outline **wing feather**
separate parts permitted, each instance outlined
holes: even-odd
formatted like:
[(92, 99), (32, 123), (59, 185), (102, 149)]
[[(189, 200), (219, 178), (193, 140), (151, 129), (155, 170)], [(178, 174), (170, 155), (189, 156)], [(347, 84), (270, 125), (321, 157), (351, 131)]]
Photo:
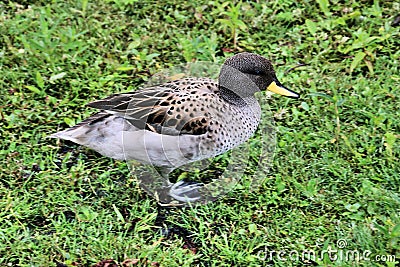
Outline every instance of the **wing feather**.
[(216, 82), (210, 79), (195, 79), (187, 78), (143, 89), (129, 93), (115, 94), (103, 99), (88, 104), (88, 106), (102, 110), (110, 114), (123, 117), (139, 129), (144, 129), (162, 134), (169, 135), (191, 134), (195, 135), (204, 134), (208, 129), (211, 117), (204, 105), (208, 102), (217, 101), (219, 100), (218, 86)]

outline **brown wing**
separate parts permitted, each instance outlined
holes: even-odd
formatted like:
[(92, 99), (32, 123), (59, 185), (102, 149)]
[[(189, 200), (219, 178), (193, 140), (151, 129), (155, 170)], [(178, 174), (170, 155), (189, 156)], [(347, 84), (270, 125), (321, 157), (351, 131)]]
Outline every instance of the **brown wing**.
[(208, 106), (210, 102), (220, 101), (218, 90), (217, 83), (209, 79), (196, 79), (188, 78), (166, 83), (158, 86), (142, 89), (132, 93), (116, 94), (101, 100), (90, 103), (88, 106), (103, 110), (108, 113), (123, 117), (139, 129), (146, 129), (155, 132), (170, 135), (191, 134), (196, 135), (203, 134), (208, 130), (211, 119), (211, 115), (208, 111)]

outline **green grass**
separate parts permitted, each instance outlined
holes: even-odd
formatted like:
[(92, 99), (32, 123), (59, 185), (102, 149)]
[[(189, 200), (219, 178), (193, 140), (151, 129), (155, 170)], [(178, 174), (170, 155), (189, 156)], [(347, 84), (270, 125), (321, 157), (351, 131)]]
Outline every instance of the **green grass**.
[[(1, 141), (0, 174), (0, 266), (91, 266), (108, 258), (120, 263), (127, 259), (138, 260), (137, 266), (304, 266), (307, 262), (287, 256), (293, 251), (339, 249), (337, 241), (343, 239), (348, 243), (342, 251), (370, 251), (370, 261), (331, 260), (327, 256), (307, 264), (315, 266), (395, 266), (400, 257), (400, 122), (399, 99), (400, 95), (399, 28), (390, 25), (400, 11), (400, 5), (395, 1), (351, 1), (325, 0), (296, 2), (287, 0), (248, 2), (229, 4), (216, 1), (183, 4), (172, 1), (141, 3), (133, 0), (97, 1), (72, 1), (25, 1), (0, 3), (0, 129)], [(276, 118), (277, 146), (271, 170), (258, 190), (237, 189), (222, 199), (207, 205), (181, 209), (159, 210), (155, 201), (138, 188), (125, 163), (105, 158), (85, 148), (46, 138), (49, 134), (73, 125), (93, 113), (85, 104), (113, 93), (131, 91), (162, 69), (182, 63), (202, 60), (220, 62), (226, 57), (243, 50), (261, 54), (271, 59), (282, 83), (303, 95), (299, 101), (274, 96), (270, 106)], [(160, 214), (166, 217), (165, 224), (180, 230), (167, 236), (159, 232)], [(396, 257), (396, 263), (382, 260), (374, 261), (376, 255)], [(281, 259), (276, 255), (269, 257), (271, 250), (286, 252)]]

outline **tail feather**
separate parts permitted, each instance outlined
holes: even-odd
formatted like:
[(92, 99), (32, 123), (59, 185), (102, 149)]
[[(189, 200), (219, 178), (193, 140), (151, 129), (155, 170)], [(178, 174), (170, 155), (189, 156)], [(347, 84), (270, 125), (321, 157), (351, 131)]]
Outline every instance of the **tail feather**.
[(84, 136), (87, 131), (84, 129), (85, 127), (74, 129), (76, 127), (74, 127), (72, 128), (55, 133), (47, 137), (52, 138), (56, 138), (61, 139), (68, 140), (81, 145), (86, 145), (87, 141), (88, 138)]
[[(91, 141), (91, 140), (103, 137), (103, 138), (112, 131), (120, 130), (118, 129), (110, 129), (108, 133), (105, 127), (101, 126), (108, 124), (110, 119), (113, 120), (114, 115), (103, 111), (102, 111), (95, 114), (81, 122), (72, 127), (67, 129), (50, 135), (49, 138), (57, 138), (71, 141), (81, 145), (88, 145)], [(120, 128), (123, 124), (120, 125), (116, 124), (116, 128)], [(123, 120), (122, 118), (119, 119)]]
[(68, 129), (50, 135), (49, 137), (62, 139), (71, 141), (78, 144), (88, 147), (96, 151), (105, 156), (120, 160), (124, 160), (124, 145), (122, 135), (124, 131), (134, 132), (139, 130), (123, 118), (106, 112), (99, 112), (78, 124)]

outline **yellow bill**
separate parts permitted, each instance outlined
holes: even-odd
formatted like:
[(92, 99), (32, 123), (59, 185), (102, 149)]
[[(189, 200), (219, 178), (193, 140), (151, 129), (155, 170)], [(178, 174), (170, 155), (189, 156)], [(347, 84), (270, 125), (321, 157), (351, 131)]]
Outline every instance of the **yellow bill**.
[(288, 97), (295, 98), (299, 98), (299, 94), (296, 93), (286, 88), (281, 84), (278, 82), (273, 81), (266, 89), (274, 93)]

